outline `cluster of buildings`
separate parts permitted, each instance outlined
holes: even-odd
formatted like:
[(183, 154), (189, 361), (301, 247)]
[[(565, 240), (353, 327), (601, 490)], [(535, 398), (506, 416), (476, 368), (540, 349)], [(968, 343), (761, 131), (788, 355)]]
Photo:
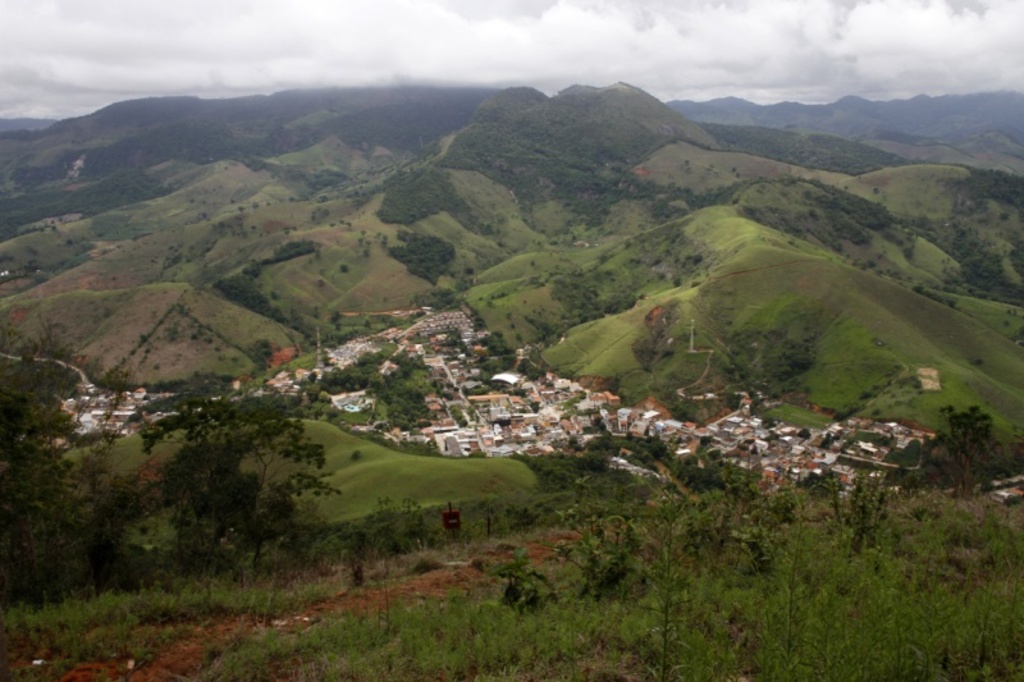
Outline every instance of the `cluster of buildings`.
[[(887, 458), (892, 451), (905, 449), (912, 440), (926, 440), (935, 434), (898, 423), (855, 418), (820, 429), (808, 429), (764, 420), (750, 413), (751, 399), (742, 395), (739, 409), (705, 425), (676, 420), (659, 404), (624, 406), (620, 397), (608, 391), (589, 390), (577, 382), (549, 373), (531, 380), (513, 371), (490, 376), (480, 370), (480, 358), (487, 356), (479, 344), (488, 332), (476, 332), (470, 317), (461, 311), (429, 314), (406, 329), (392, 328), (372, 338), (354, 340), (327, 353), (331, 365), (342, 369), (366, 354), (380, 351), (382, 341), (398, 345), (396, 352), (420, 357), (430, 371), (437, 390), (424, 398), (430, 414), (429, 426), (409, 431), (392, 431), (386, 435), (397, 441), (431, 445), (444, 456), (461, 457), (479, 453), (493, 458), (517, 454), (539, 456), (562, 451), (571, 442), (582, 444), (604, 432), (619, 436), (660, 438), (681, 458), (712, 450), (739, 466), (760, 471), (765, 487), (775, 487), (832, 471), (844, 482), (852, 481), (857, 466), (898, 467)], [(357, 412), (372, 404), (372, 397), (360, 392), (332, 397), (336, 409)], [(305, 378), (298, 373), (277, 377), (281, 390), (289, 390)], [(385, 361), (379, 370), (386, 375), (392, 362)]]
[(104, 432), (128, 435), (138, 432), (146, 423), (164, 417), (162, 413), (149, 414), (143, 417), (143, 410), (151, 401), (173, 397), (170, 393), (152, 394), (142, 387), (130, 392), (117, 393), (101, 389), (90, 383), (80, 384), (77, 395), (64, 401), (61, 408), (77, 422), (76, 431), (80, 434), (86, 434)]
[(471, 318), (464, 312), (460, 310), (430, 314), (421, 319), (402, 332), (402, 336), (407, 339), (418, 337), (430, 337), (442, 333), (457, 333), (464, 343), (471, 343), (476, 336)]
[(893, 422), (883, 423), (861, 418), (855, 418), (833, 423), (822, 429), (806, 429), (783, 423), (770, 423), (749, 414), (749, 406), (745, 403), (740, 410), (705, 426), (691, 428), (688, 423), (680, 433), (684, 445), (675, 452), (684, 457), (694, 452), (693, 448), (704, 444), (741, 467), (761, 471), (763, 487), (774, 488), (790, 483), (800, 482), (811, 476), (833, 472), (845, 486), (851, 484), (858, 468), (866, 464), (876, 468), (898, 468), (897, 464), (887, 460), (889, 453), (908, 447), (913, 440), (923, 442), (935, 435), (930, 431)]
[[(426, 399), (434, 418), (429, 428), (400, 434), (402, 439), (434, 444), (444, 456), (466, 456), (476, 453), (497, 457), (515, 454), (540, 455), (555, 453), (574, 440), (581, 445), (605, 431), (617, 436), (656, 437), (666, 442), (678, 458), (714, 451), (743, 468), (760, 470), (765, 488), (772, 488), (831, 471), (846, 485), (852, 482), (857, 466), (898, 467), (886, 458), (892, 451), (905, 449), (913, 440), (924, 441), (935, 435), (926, 430), (892, 422), (884, 423), (856, 418), (834, 423), (823, 429), (803, 429), (789, 424), (769, 422), (750, 414), (750, 399), (744, 396), (739, 410), (704, 425), (676, 420), (659, 404), (623, 407), (620, 397), (606, 391), (590, 391), (573, 381), (550, 374), (529, 382), (512, 373), (492, 377), (490, 382), (508, 385), (513, 391), (465, 395), (456, 379), (444, 395), (433, 394)], [(468, 374), (460, 360), (427, 358), (439, 381)]]
[[(620, 397), (608, 391), (589, 390), (578, 382), (549, 373), (529, 379), (514, 370), (492, 375), (481, 370), (481, 361), (488, 356), (482, 343), (488, 333), (476, 331), (468, 314), (457, 311), (427, 315), (406, 329), (393, 328), (372, 337), (356, 339), (323, 354), (313, 370), (280, 371), (260, 389), (287, 394), (299, 393), (303, 382), (324, 372), (343, 370), (368, 354), (379, 353), (386, 343), (398, 345), (395, 351), (420, 357), (431, 374), (436, 390), (424, 398), (430, 415), (429, 426), (407, 431), (393, 430), (385, 435), (393, 440), (431, 445), (444, 456), (461, 457), (477, 454), (500, 458), (516, 454), (539, 456), (560, 452), (572, 443), (581, 445), (603, 433), (626, 437), (662, 439), (679, 459), (712, 452), (744, 469), (759, 471), (765, 489), (772, 489), (832, 471), (844, 484), (852, 483), (857, 467), (896, 468), (889, 455), (935, 436), (927, 430), (898, 423), (854, 418), (813, 430), (763, 419), (750, 413), (751, 399), (742, 394), (739, 409), (703, 425), (674, 419), (665, 408), (653, 402), (637, 406), (624, 406)], [(152, 395), (143, 388), (118, 395), (83, 382), (77, 396), (66, 401), (63, 408), (77, 419), (80, 434), (109, 431), (127, 435), (143, 427), (142, 409), (153, 400), (172, 397), (168, 394)], [(373, 397), (364, 390), (332, 396), (334, 408), (348, 412), (367, 411), (373, 407)], [(1024, 500), (1024, 476), (998, 486), (992, 497), (1007, 504)], [(661, 476), (620, 456), (611, 466), (655, 477)], [(383, 361), (379, 370), (385, 376), (397, 366), (391, 359)], [(150, 421), (163, 415), (148, 415)]]
[[(926, 441), (934, 433), (897, 423), (854, 418), (818, 429), (808, 429), (762, 419), (750, 413), (751, 399), (742, 395), (739, 409), (705, 425), (676, 420), (658, 403), (624, 407), (620, 397), (610, 392), (590, 390), (572, 380), (548, 373), (530, 380), (514, 371), (491, 375), (481, 371), (480, 360), (488, 355), (480, 344), (488, 332), (477, 332), (470, 317), (461, 311), (428, 314), (407, 329), (393, 328), (372, 337), (353, 340), (325, 354), (330, 366), (308, 371), (282, 372), (268, 382), (270, 389), (295, 393), (310, 374), (348, 367), (366, 354), (380, 352), (383, 343), (397, 344), (396, 352), (420, 357), (430, 372), (437, 390), (424, 398), (430, 415), (429, 426), (407, 431), (394, 430), (385, 435), (397, 441), (430, 445), (446, 456), (461, 457), (479, 453), (493, 458), (517, 454), (538, 456), (562, 451), (570, 443), (582, 444), (604, 432), (620, 436), (660, 438), (680, 459), (712, 450), (741, 467), (759, 471), (765, 488), (773, 488), (832, 471), (846, 484), (852, 481), (857, 467), (868, 465), (878, 468), (899, 466), (888, 459), (891, 452), (905, 449), (913, 440)], [(357, 413), (372, 407), (372, 397), (361, 391), (331, 397), (336, 409)], [(389, 359), (379, 367), (384, 376), (396, 365)], [(623, 468), (636, 467), (625, 460), (615, 464)]]

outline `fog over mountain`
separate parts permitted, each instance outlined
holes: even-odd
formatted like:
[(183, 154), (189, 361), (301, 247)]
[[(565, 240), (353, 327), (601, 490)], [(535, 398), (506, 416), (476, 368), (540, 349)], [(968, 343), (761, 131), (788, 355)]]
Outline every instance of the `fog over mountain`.
[(759, 102), (828, 102), (850, 94), (876, 99), (1000, 90), (1024, 90), (1024, 47), (1016, 34), (1024, 19), (1024, 5), (1010, 0), (783, 0), (770, 4), (741, 1), (591, 0), (504, 0), (484, 4), (469, 0), (359, 0), (347, 3), (306, 0), (285, 4), (262, 0), (185, 0), (172, 4), (101, 0), (87, 4), (66, 0), (43, 3), (0, 0), (0, 118), (77, 116), (116, 101), (149, 95), (188, 94), (212, 97), (271, 92), (289, 88), (397, 84), (530, 85), (550, 94), (574, 83), (630, 82), (665, 100), (736, 96)]

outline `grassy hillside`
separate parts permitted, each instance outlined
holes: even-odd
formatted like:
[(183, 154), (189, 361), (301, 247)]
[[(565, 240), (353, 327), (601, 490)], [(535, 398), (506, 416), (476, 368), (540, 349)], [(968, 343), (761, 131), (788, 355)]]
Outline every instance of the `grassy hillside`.
[(67, 292), (41, 299), (23, 298), (10, 302), (3, 310), (9, 323), (29, 337), (50, 329), (89, 364), (96, 373), (119, 366), (129, 370), (135, 381), (180, 380), (201, 373), (233, 378), (262, 367), (262, 359), (255, 352), (256, 343), (263, 339), (281, 347), (294, 345), (298, 339), (293, 331), (222, 299), (184, 284), (159, 284), (121, 290)]
[[(754, 493), (741, 501), (726, 494), (684, 502), (667, 494), (638, 502), (583, 498), (595, 527), (619, 532), (578, 534), (587, 527), (540, 528), (494, 540), (451, 542), (369, 565), (366, 585), (355, 582), (338, 558), (324, 558), (282, 580), (246, 580), (244, 585), (206, 578), (132, 593), (109, 592), (92, 599), (8, 609), (14, 666), (22, 680), (54, 679), (57, 674), (122, 676), (132, 669), (147, 675), (266, 681), (283, 678), (371, 680), (504, 679), (669, 679), (678, 672), (693, 680), (866, 678), (875, 679), (968, 679), (977, 674), (999, 680), (1019, 677), (1022, 603), (1017, 570), (1023, 538), (1021, 512), (984, 501), (952, 501), (933, 494), (895, 496), (862, 486), (854, 501), (831, 502), (800, 491), (771, 497)], [(45, 665), (30, 665), (43, 646), (48, 651)], [(868, 510), (858, 518), (853, 504)]]
[(660, 148), (639, 165), (636, 172), (661, 184), (679, 184), (698, 194), (726, 188), (741, 181), (756, 178), (772, 178), (794, 176), (837, 183), (848, 178), (845, 174), (803, 167), (743, 152), (709, 149), (683, 142), (677, 142)]
[[(936, 164), (881, 165), (897, 161), (866, 146), (821, 135), (731, 127), (704, 130), (637, 89), (622, 84), (606, 88), (573, 87), (553, 97), (519, 87), (496, 94), (407, 92), (283, 96), (213, 107), (193, 99), (128, 103), (48, 131), (0, 141), (9, 239), (0, 242), (0, 269), (15, 273), (3, 288), (8, 319), (30, 332), (52, 318), (69, 328), (68, 342), (106, 367), (125, 362), (142, 382), (198, 372), (229, 376), (263, 370), (255, 345), (307, 345), (318, 329), (327, 343), (358, 328), (348, 314), (384, 312), (429, 299), (463, 300), (510, 342), (547, 344), (550, 362), (563, 371), (612, 378), (630, 398), (678, 396), (678, 388), (763, 387), (802, 395), (831, 409), (933, 419), (940, 400), (985, 401), (1010, 420), (1016, 416), (1013, 359), (1024, 329), (1000, 310), (1024, 307), (1024, 187), (1014, 176)], [(941, 395), (913, 395), (918, 365), (947, 376)], [(85, 214), (49, 223), (21, 223), (27, 211), (72, 210), (73, 203)], [(191, 148), (177, 155), (169, 141), (207, 140), (217, 130), (222, 138), (203, 155)], [(951, 343), (937, 343), (943, 326), (982, 334), (973, 351), (956, 333)], [(132, 176), (104, 176), (104, 162), (132, 155)], [(978, 137), (978, 147), (1013, 152), (1007, 141), (994, 134)], [(698, 346), (715, 353), (680, 353), (694, 319)], [(90, 149), (77, 178), (64, 177), (83, 149)], [(444, 130), (444, 138), (411, 141), (415, 130)]]
[(327, 463), (324, 469), (328, 482), (342, 491), (342, 495), (324, 499), (322, 506), (324, 514), (331, 520), (345, 520), (365, 515), (377, 509), (381, 498), (387, 497), (397, 504), (408, 500), (425, 507), (498, 498), (529, 490), (535, 486), (535, 475), (521, 462), (504, 459), (453, 459), (405, 454), (343, 432), (331, 425), (320, 422), (307, 422), (307, 435), (326, 447)]
[[(508, 459), (454, 459), (406, 454), (346, 432), (326, 422), (306, 421), (305, 425), (307, 437), (325, 448), (326, 463), (321, 472), (328, 483), (341, 491), (341, 495), (318, 498), (317, 503), (327, 522), (334, 523), (359, 518), (377, 510), (385, 497), (397, 505), (409, 501), (423, 507), (430, 507), (490, 500), (532, 491), (536, 484), (536, 477), (524, 463)], [(139, 437), (133, 436), (116, 442), (111, 458), (122, 472), (137, 469), (145, 461)], [(170, 453), (164, 444), (154, 451), (159, 462)]]
[[(727, 208), (702, 211), (678, 224), (645, 234), (635, 249), (644, 253), (663, 248), (672, 229), (704, 254), (701, 265), (710, 269), (690, 285), (656, 292), (628, 311), (574, 328), (544, 355), (558, 370), (577, 375), (598, 375), (616, 378), (626, 399), (634, 402), (652, 393), (668, 401), (678, 388), (726, 386), (777, 393), (789, 391), (805, 395), (809, 402), (845, 414), (857, 412), (877, 417), (904, 417), (935, 425), (941, 405), (981, 403), (992, 406), (1001, 416), (999, 427), (1008, 434), (1024, 416), (1024, 394), (1019, 389), (1024, 351), (1001, 332), (965, 313), (915, 293), (899, 285), (853, 267), (825, 251), (789, 239), (781, 233), (741, 219)], [(656, 359), (645, 368), (643, 341), (658, 342), (652, 311), (673, 311)], [(936, 368), (943, 380), (940, 392), (924, 391), (916, 373), (921, 368)], [(712, 352), (687, 353), (690, 319), (695, 320), (697, 349)]]

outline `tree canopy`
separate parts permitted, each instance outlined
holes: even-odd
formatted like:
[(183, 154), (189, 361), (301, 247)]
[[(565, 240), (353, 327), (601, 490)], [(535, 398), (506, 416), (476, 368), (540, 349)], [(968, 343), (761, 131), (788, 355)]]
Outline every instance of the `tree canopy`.
[(962, 496), (970, 496), (974, 490), (973, 469), (980, 459), (987, 455), (992, 445), (992, 417), (975, 404), (965, 410), (958, 410), (951, 406), (944, 407), (940, 410), (946, 426), (938, 432), (939, 441), (943, 444), (950, 458), (956, 493)]
[(296, 497), (308, 493), (317, 495), (335, 492), (314, 472), (324, 466), (324, 447), (307, 439), (302, 423), (267, 409), (244, 410), (227, 401), (194, 399), (181, 404), (177, 413), (162, 420), (142, 432), (146, 453), (151, 453), (158, 442), (171, 441), (178, 447), (162, 467), (159, 486), (162, 500), (170, 509), (177, 537), (176, 558), (185, 570), (204, 572), (232, 566), (242, 556), (250, 556), (255, 566), (269, 543), (284, 540), (298, 523)]

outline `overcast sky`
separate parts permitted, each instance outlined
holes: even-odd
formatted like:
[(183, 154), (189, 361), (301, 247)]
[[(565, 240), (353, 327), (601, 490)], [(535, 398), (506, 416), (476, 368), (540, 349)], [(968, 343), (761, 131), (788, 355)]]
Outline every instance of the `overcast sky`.
[(874, 99), (1001, 90), (1024, 90), (1024, 0), (170, 0), (0, 0), (0, 116), (65, 117), (87, 113), (114, 101), (152, 95), (181, 94), (221, 97), (303, 87), (420, 83), (534, 86), (550, 94), (573, 83), (602, 86), (623, 80), (666, 100), (737, 96), (763, 103), (780, 101), (827, 102), (851, 93)]

